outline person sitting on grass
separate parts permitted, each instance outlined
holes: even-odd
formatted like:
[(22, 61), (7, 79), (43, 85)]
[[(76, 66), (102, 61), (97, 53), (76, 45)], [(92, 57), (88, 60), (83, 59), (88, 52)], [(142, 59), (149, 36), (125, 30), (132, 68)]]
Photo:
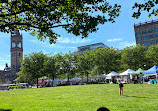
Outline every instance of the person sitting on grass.
[(119, 86), (120, 92), (120, 96), (123, 96), (123, 84), (120, 80), (119, 82)]

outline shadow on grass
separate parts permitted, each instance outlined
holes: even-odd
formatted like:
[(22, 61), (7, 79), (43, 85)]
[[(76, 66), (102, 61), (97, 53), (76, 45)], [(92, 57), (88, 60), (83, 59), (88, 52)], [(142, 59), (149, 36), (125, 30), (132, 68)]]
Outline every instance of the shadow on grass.
[(10, 109), (0, 109), (0, 111), (13, 111)]
[(140, 98), (148, 98), (150, 97), (145, 97), (133, 96), (124, 95), (125, 97), (129, 97)]

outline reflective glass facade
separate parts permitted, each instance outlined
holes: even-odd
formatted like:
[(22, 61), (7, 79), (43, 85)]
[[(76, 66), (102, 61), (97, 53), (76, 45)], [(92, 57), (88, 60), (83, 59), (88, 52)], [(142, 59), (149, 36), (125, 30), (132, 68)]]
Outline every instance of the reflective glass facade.
[(149, 38), (147, 36), (143, 36), (143, 40), (147, 40)]
[(95, 46), (91, 46), (90, 49), (94, 49), (98, 47), (101, 48), (105, 47), (103, 46), (105, 45), (97, 45)]
[(155, 32), (158, 32), (158, 28), (155, 28)]
[(150, 44), (154, 44), (154, 40), (150, 40)]
[(140, 41), (141, 39), (141, 37), (138, 37), (137, 40)]
[(138, 42), (138, 44), (142, 45), (142, 42)]
[(141, 34), (147, 34), (147, 31), (145, 30), (141, 32), (143, 33)]
[(141, 32), (137, 32), (136, 35), (141, 35)]
[(78, 46), (78, 51), (73, 53), (78, 54), (84, 53), (83, 54), (87, 51), (85, 50), (92, 50), (98, 47), (99, 48), (109, 47), (107, 46), (102, 43), (95, 43), (97, 44), (92, 44), (79, 47)]
[(149, 35), (149, 39), (154, 38), (154, 36), (153, 35)]
[(156, 39), (156, 44), (158, 44), (158, 39)]
[(148, 32), (151, 33), (153, 32), (153, 29), (149, 29)]
[(145, 40), (144, 45), (148, 45), (148, 41), (146, 41)]

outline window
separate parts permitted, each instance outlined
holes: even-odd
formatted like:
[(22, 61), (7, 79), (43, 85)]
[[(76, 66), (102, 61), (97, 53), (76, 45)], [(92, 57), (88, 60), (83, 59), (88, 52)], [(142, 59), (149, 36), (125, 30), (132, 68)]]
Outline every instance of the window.
[(158, 37), (158, 34), (155, 34), (155, 37)]
[(19, 53), (19, 57), (21, 54), (22, 53)]
[(147, 40), (147, 36), (143, 36), (143, 40)]
[(153, 29), (149, 29), (148, 32), (151, 33), (153, 32)]
[(142, 45), (142, 42), (138, 42), (138, 44)]
[(140, 41), (141, 39), (141, 37), (137, 37), (137, 40)]
[(150, 40), (150, 44), (154, 44), (154, 40)]
[(155, 32), (158, 32), (158, 28), (157, 29), (156, 27)]
[(150, 40), (151, 38), (155, 38), (154, 37), (153, 35), (149, 35)]
[(136, 35), (141, 35), (141, 32), (136, 32)]
[(15, 48), (16, 46), (15, 42), (12, 42), (12, 48)]
[(147, 31), (145, 30), (141, 32), (143, 33), (141, 34), (147, 34)]
[(158, 39), (156, 39), (156, 44), (158, 44)]
[(99, 48), (103, 48), (105, 46), (101, 45), (98, 45)]
[(18, 48), (21, 48), (21, 42), (18, 42)]
[(146, 41), (145, 40), (144, 45), (148, 45), (148, 41)]

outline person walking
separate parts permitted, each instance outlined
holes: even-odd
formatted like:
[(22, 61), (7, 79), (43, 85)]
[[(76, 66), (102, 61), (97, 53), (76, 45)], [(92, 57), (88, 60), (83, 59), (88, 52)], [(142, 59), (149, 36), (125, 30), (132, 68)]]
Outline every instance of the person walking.
[(120, 80), (119, 82), (119, 87), (120, 91), (119, 89), (120, 93), (119, 91), (121, 98), (123, 95), (123, 84)]

